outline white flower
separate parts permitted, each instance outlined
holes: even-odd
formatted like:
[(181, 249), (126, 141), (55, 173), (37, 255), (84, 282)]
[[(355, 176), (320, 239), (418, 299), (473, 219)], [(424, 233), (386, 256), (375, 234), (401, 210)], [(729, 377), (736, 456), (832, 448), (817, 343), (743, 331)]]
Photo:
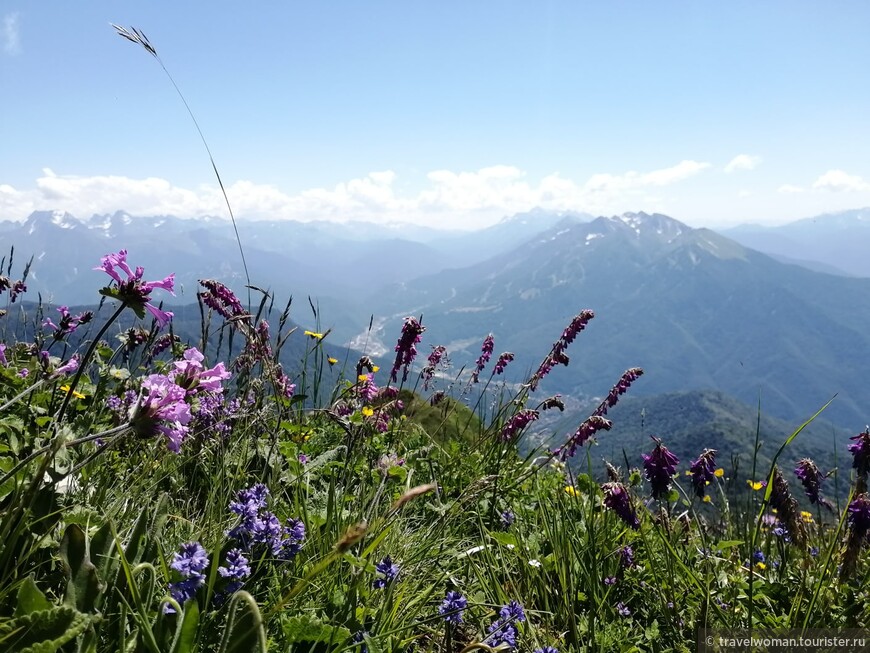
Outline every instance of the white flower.
[(535, 559), (530, 559), (528, 562), (529, 565), (535, 568), (539, 568), (543, 565), (542, 564), (539, 560)]

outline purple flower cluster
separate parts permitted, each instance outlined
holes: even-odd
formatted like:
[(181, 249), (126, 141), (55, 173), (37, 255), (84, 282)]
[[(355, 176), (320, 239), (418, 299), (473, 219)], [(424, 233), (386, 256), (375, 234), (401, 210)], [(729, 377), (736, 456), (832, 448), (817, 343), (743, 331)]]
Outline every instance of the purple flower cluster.
[(500, 516), (500, 523), (503, 529), (507, 529), (511, 527), (515, 521), (516, 517), (514, 513), (509, 509), (502, 512)]
[[(140, 318), (144, 318), (145, 310), (149, 311), (161, 327), (170, 321), (173, 316), (171, 312), (161, 310), (149, 303), (152, 290), (159, 288), (167, 291), (174, 295), (174, 273), (159, 281), (153, 281), (147, 282), (142, 280), (144, 269), (140, 266), (132, 271), (127, 262), (127, 250), (121, 250), (117, 253), (108, 254), (101, 258), (101, 265), (93, 269), (103, 271), (112, 278), (115, 283), (102, 289), (99, 293), (118, 300), (131, 307)], [(119, 269), (127, 278), (123, 279), (119, 273)]]
[(86, 311), (74, 316), (70, 313), (67, 306), (61, 306), (56, 309), (62, 315), (57, 325), (49, 318), (45, 318), (42, 325), (45, 328), (50, 328), (54, 331), (53, 335), (53, 339), (57, 341), (72, 333), (81, 325), (87, 324), (92, 320), (94, 315), (92, 311)]
[(205, 356), (195, 348), (191, 347), (184, 351), (183, 360), (174, 362), (167, 375), (171, 378), (174, 377), (174, 383), (186, 391), (187, 396), (196, 395), (201, 392), (219, 394), (223, 392), (222, 381), (229, 379), (231, 375), (225, 368), (224, 362), (220, 362), (209, 370), (202, 363)]
[(609, 482), (603, 484), (601, 487), (604, 494), (604, 503), (605, 507), (615, 512), (627, 525), (636, 530), (641, 526), (633, 506), (627, 488), (622, 484), (618, 482)]
[(507, 365), (514, 360), (515, 356), (512, 352), (503, 352), (498, 358), (494, 368), (494, 375), (501, 375), (504, 371)]
[(406, 317), (404, 323), (400, 337), (395, 348), (396, 356), (390, 375), (390, 382), (397, 382), (397, 376), (400, 369), (403, 370), (402, 382), (406, 381), (409, 373), (410, 367), (416, 357), (417, 351), (416, 346), (421, 340), (422, 333), (425, 331), (425, 327), (421, 325), (417, 319), (413, 317)]
[(523, 409), (514, 414), (505, 426), (502, 431), (501, 437), (503, 441), (513, 441), (531, 422), (536, 421), (539, 417), (538, 411), (530, 409)]
[(80, 358), (79, 354), (74, 354), (67, 362), (60, 365), (50, 373), (49, 378), (54, 379), (60, 378), (62, 376), (75, 373), (79, 369)]
[(481, 354), (475, 364), (475, 368), (471, 375), (471, 383), (479, 383), (479, 375), (483, 370), (491, 358), (494, 348), (494, 339), (492, 334), (488, 334), (484, 340), (481, 349)]
[(206, 305), (222, 316), (227, 319), (240, 316), (246, 314), (241, 303), (231, 290), (223, 284), (213, 279), (200, 279), (199, 284), (206, 290), (198, 292), (198, 296), (202, 301)]
[(0, 365), (7, 366), (8, 363), (5, 352), (7, 347), (6, 344), (0, 343)]
[(132, 408), (130, 418), (131, 426), (139, 437), (149, 438), (162, 433), (167, 439), (167, 448), (178, 454), (182, 442), (189, 432), (188, 426), (192, 418), (190, 407), (185, 400), (187, 392), (164, 375), (152, 374), (143, 379), (141, 386), (143, 393), (138, 403)]
[(826, 477), (811, 459), (806, 458), (799, 461), (795, 469), (795, 474), (801, 482), (804, 488), (806, 495), (812, 504), (819, 504), (833, 510), (832, 504), (824, 498), (820, 496), (820, 491), (821, 485)]
[(697, 497), (702, 498), (706, 495), (706, 486), (713, 482), (715, 471), (715, 459), (717, 451), (713, 449), (705, 449), (699, 457), (691, 463), (689, 470), (692, 477), (691, 481)]
[(650, 454), (642, 454), (645, 476), (651, 485), (653, 498), (660, 499), (669, 493), (672, 479), (676, 471), (675, 467), (680, 460), (664, 446), (660, 440), (653, 438), (657, 445)]
[[(181, 546), (179, 552), (175, 553), (170, 567), (179, 573), (183, 580), (169, 584), (169, 591), (172, 598), (182, 605), (188, 600), (194, 598), (198, 589), (204, 585), (205, 579), (204, 571), (209, 565), (208, 554), (199, 542), (189, 542)], [(171, 614), (176, 611), (167, 603), (164, 607), (164, 613)]]
[(229, 503), (229, 509), (241, 518), (239, 524), (227, 532), (228, 536), (238, 541), (243, 550), (247, 551), (259, 544), (267, 546), (275, 558), (287, 561), (292, 560), (300, 550), (306, 534), (304, 523), (299, 519), (288, 519), (287, 524), (283, 527), (275, 514), (265, 509), (269, 490), (264, 484), (258, 484), (250, 488), (239, 491), (236, 500)]
[(374, 580), (372, 584), (373, 589), (381, 589), (386, 587), (397, 578), (400, 570), (398, 565), (392, 562), (390, 556), (385, 556), (380, 562), (375, 565), (376, 572), (380, 575)]
[(27, 291), (27, 287), (23, 279), (12, 282), (7, 276), (0, 275), (0, 293), (9, 290), (9, 297), (10, 303), (14, 303), (19, 295)]
[(439, 609), (439, 615), (443, 618), (445, 622), (456, 625), (462, 623), (463, 617), (463, 612), (467, 607), (467, 599), (456, 591), (448, 591)]
[(424, 390), (428, 390), (429, 385), (434, 375), (436, 369), (442, 362), (442, 360), (446, 361), (444, 356), (446, 352), (446, 347), (442, 345), (432, 346), (432, 351), (428, 357), (427, 364), (422, 371), (421, 375)]
[(853, 466), (860, 478), (865, 479), (870, 471), (870, 428), (863, 432), (849, 438), (855, 442), (847, 447), (853, 456)]
[(499, 618), (492, 623), (488, 628), (489, 635), (485, 638), (484, 643), (492, 647), (496, 647), (505, 644), (510, 650), (516, 647), (518, 633), (515, 624), (524, 622), (526, 618), (523, 606), (514, 599), (500, 609)]
[(870, 498), (865, 492), (856, 496), (850, 503), (847, 510), (848, 514), (847, 523), (849, 529), (852, 537), (859, 541), (865, 539), (870, 531)]
[(566, 349), (586, 326), (590, 320), (594, 318), (594, 312), (587, 309), (575, 316), (563, 332), (561, 337), (554, 344), (550, 352), (530, 379), (529, 384), (531, 390), (535, 391), (540, 381), (558, 364), (567, 366), (570, 358), (564, 353)]
[(223, 577), (229, 579), (229, 583), (223, 592), (224, 597), (232, 594), (241, 588), (245, 579), (250, 576), (251, 572), (249, 561), (240, 548), (234, 548), (227, 552), (226, 561), (226, 566), (222, 566), (218, 567), (218, 573)]
[(612, 427), (612, 422), (604, 417), (592, 414), (584, 421), (569, 439), (567, 443), (558, 449), (557, 452), (561, 460), (564, 460), (575, 455), (577, 448), (583, 445), (599, 431), (604, 430), (610, 430)]

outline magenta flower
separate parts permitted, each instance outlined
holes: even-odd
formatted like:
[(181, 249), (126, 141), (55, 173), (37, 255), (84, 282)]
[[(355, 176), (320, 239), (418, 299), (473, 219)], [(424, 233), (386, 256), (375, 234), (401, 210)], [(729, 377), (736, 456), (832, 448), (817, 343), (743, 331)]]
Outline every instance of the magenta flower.
[(650, 481), (653, 498), (660, 499), (669, 492), (673, 476), (676, 472), (675, 467), (680, 460), (664, 446), (661, 440), (653, 437), (657, 447), (649, 454), (642, 454), (646, 478)]
[(690, 466), (689, 471), (692, 477), (691, 481), (696, 494), (699, 498), (703, 498), (706, 494), (706, 486), (713, 482), (715, 475), (715, 458), (717, 451), (713, 449), (705, 449), (697, 460), (693, 461)]
[(476, 362), (474, 371), (472, 372), (471, 379), (472, 383), (479, 383), (479, 375), (483, 370), (491, 358), (494, 348), (494, 339), (491, 333), (488, 336), (484, 339), (481, 350), (481, 354)]
[[(167, 291), (174, 295), (174, 273), (162, 280), (146, 282), (142, 280), (144, 270), (141, 266), (132, 271), (127, 263), (127, 250), (121, 250), (117, 253), (107, 255), (101, 258), (101, 265), (93, 269), (103, 271), (112, 278), (116, 285), (111, 285), (101, 289), (100, 294), (121, 301), (132, 309), (140, 319), (144, 319), (146, 310), (151, 313), (161, 327), (168, 323), (174, 315), (170, 312), (161, 310), (150, 303), (150, 296), (152, 291), (159, 288)], [(119, 271), (128, 277), (123, 279)]]
[(567, 348), (581, 331), (585, 329), (589, 321), (595, 317), (592, 310), (586, 309), (574, 317), (559, 339), (553, 345), (550, 352), (533, 375), (529, 381), (529, 386), (532, 391), (536, 390), (539, 383), (556, 365), (569, 365), (569, 359), (565, 352)]
[(74, 332), (80, 325), (89, 323), (93, 317), (93, 311), (86, 311), (78, 315), (74, 316), (70, 314), (67, 306), (61, 306), (56, 309), (61, 315), (59, 324), (55, 324), (50, 317), (43, 320), (43, 327), (51, 328), (54, 331), (53, 336), (54, 340), (60, 340), (65, 336)]
[(7, 366), (8, 362), (5, 353), (7, 347), (4, 343), (0, 343), (0, 365)]
[(185, 389), (188, 395), (193, 395), (200, 391), (215, 393), (223, 393), (223, 388), (221, 381), (228, 379), (232, 376), (225, 368), (225, 364), (221, 361), (211, 369), (206, 369), (202, 363), (204, 355), (192, 346), (183, 353), (183, 360), (174, 362), (168, 376), (175, 376), (175, 383)]
[(795, 469), (795, 473), (803, 485), (806, 494), (812, 504), (819, 504), (833, 510), (833, 506), (827, 500), (820, 496), (820, 488), (822, 483), (826, 477), (811, 459), (806, 458), (799, 461)]
[(508, 441), (512, 440), (528, 426), (531, 422), (536, 421), (539, 417), (538, 411), (529, 409), (523, 409), (514, 414), (507, 424), (503, 428), (501, 436), (503, 441)]
[(229, 318), (245, 314), (244, 308), (241, 303), (231, 290), (223, 284), (215, 280), (209, 279), (199, 280), (200, 285), (207, 290), (198, 292), (198, 295), (203, 302), (225, 318)]
[(515, 355), (511, 352), (503, 352), (499, 357), (494, 368), (494, 374), (501, 375), (504, 371), (506, 367), (510, 362), (514, 360)]
[(855, 442), (847, 447), (853, 455), (853, 465), (859, 477), (864, 478), (870, 471), (870, 428), (863, 432), (849, 438)]
[(73, 373), (77, 371), (79, 366), (79, 354), (74, 354), (68, 361), (54, 370), (50, 376), (51, 379), (55, 379), (67, 374)]
[(414, 360), (417, 353), (416, 346), (421, 340), (422, 333), (425, 331), (425, 327), (420, 324), (416, 318), (406, 316), (400, 337), (395, 348), (396, 356), (390, 376), (390, 381), (396, 382), (399, 370), (403, 369), (402, 382), (406, 381), (408, 376), (410, 367)]
[(167, 445), (170, 450), (177, 453), (183, 440), (188, 432), (188, 425), (192, 418), (190, 407), (185, 401), (187, 391), (165, 376), (154, 374), (145, 378), (142, 383), (143, 396), (131, 410), (131, 426), (140, 437), (151, 437), (162, 433), (168, 440)]
[(612, 510), (629, 526), (635, 530), (639, 529), (640, 523), (633, 506), (628, 491), (623, 484), (616, 482), (609, 482), (602, 485), (601, 488), (604, 493), (604, 504), (608, 509)]
[(602, 416), (593, 414), (583, 421), (575, 432), (569, 439), (567, 443), (561, 447), (557, 452), (561, 460), (565, 460), (570, 457), (574, 456), (578, 447), (582, 446), (600, 430), (610, 430), (612, 427), (612, 422)]
[(432, 351), (429, 356), (427, 361), (428, 363), (421, 373), (421, 377), (423, 381), (423, 386), (424, 390), (428, 390), (429, 385), (434, 375), (436, 367), (445, 360), (444, 356), (446, 352), (446, 347), (442, 345), (432, 346)]

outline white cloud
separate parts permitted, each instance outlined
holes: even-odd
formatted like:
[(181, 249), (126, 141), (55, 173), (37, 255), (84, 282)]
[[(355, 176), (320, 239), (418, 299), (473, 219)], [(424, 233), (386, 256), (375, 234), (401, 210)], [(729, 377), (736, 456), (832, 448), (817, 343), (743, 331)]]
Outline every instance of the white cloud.
[(19, 29), (19, 15), (16, 11), (5, 15), (2, 20), (2, 26), (0, 26), (0, 43), (2, 43), (2, 48), (5, 53), (11, 55), (17, 55), (21, 52)]
[[(533, 181), (518, 167), (498, 165), (471, 171), (436, 170), (427, 174), (422, 189), (399, 195), (394, 187), (398, 175), (393, 171), (378, 171), (337, 184), (332, 188), (314, 188), (291, 194), (273, 185), (240, 180), (226, 187), (235, 214), (241, 218), (388, 222), (401, 221), (461, 228), (474, 228), (493, 223), (505, 215), (540, 208), (557, 211), (573, 210), (604, 214), (641, 209), (659, 209), (663, 200), (658, 189), (686, 180), (711, 165), (688, 160), (671, 167), (645, 172), (628, 171), (622, 174), (594, 174), (582, 183), (554, 173)], [(47, 167), (31, 189), (17, 189), (7, 184), (0, 185), (0, 218), (22, 219), (35, 209), (64, 209), (82, 218), (123, 209), (134, 215), (172, 214), (183, 217), (226, 214), (224, 201), (216, 185), (206, 185), (193, 189), (183, 188), (157, 177), (141, 179), (110, 175), (96, 176), (59, 175)]]
[(830, 170), (818, 178), (813, 184), (813, 189), (816, 189), (835, 192), (848, 191), (863, 191), (870, 190), (870, 184), (857, 175), (850, 175), (841, 170)]
[(741, 154), (736, 156), (725, 166), (724, 171), (727, 173), (731, 173), (738, 170), (751, 170), (755, 168), (760, 164), (762, 160), (760, 156), (749, 155), (745, 154)]
[(789, 194), (802, 193), (805, 189), (801, 187), (795, 185), (789, 184), (784, 184), (777, 189), (777, 192), (782, 193)]

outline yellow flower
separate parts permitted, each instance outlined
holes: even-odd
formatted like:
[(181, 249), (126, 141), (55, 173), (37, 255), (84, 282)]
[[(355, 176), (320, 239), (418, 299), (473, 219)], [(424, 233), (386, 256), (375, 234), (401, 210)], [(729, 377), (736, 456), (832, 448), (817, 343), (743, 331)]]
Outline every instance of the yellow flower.
[(338, 361), (339, 360), (333, 357), (329, 357), (328, 356), (327, 361), (329, 364), (331, 366), (337, 363)]
[(801, 511), (801, 516), (803, 521), (808, 524), (813, 523), (814, 523), (814, 519), (812, 514), (809, 512), (805, 511)]
[(703, 502), (706, 503), (710, 503), (712, 500), (710, 496), (711, 495), (705, 495), (703, 499)]
[(757, 562), (756, 565), (755, 565), (758, 570), (762, 571), (766, 569), (766, 567), (765, 563), (761, 562)]
[(317, 340), (321, 340), (324, 336), (324, 334), (315, 332), (309, 330), (305, 330), (304, 335), (312, 338)]
[(365, 374), (360, 374), (358, 377), (358, 381), (361, 382), (365, 382), (368, 380), (368, 376)]
[(747, 480), (748, 485), (754, 490), (756, 491), (760, 490), (764, 487), (765, 483), (761, 481), (757, 481)]
[(714, 471), (714, 476), (718, 478), (720, 478), (724, 476), (724, 470), (723, 468), (719, 468)]
[(565, 486), (564, 491), (570, 496), (575, 497), (577, 496), (577, 492), (575, 487), (573, 486)]
[[(80, 399), (84, 399), (85, 395), (77, 391), (72, 392), (74, 398)], [(70, 394), (71, 387), (68, 385), (63, 385), (59, 387), (63, 391)]]
[(365, 417), (369, 417), (373, 415), (374, 413), (373, 409), (367, 406), (362, 408), (362, 413)]
[(375, 366), (372, 367), (372, 372), (374, 373), (378, 372), (380, 368), (378, 368), (380, 367), (375, 365)]

